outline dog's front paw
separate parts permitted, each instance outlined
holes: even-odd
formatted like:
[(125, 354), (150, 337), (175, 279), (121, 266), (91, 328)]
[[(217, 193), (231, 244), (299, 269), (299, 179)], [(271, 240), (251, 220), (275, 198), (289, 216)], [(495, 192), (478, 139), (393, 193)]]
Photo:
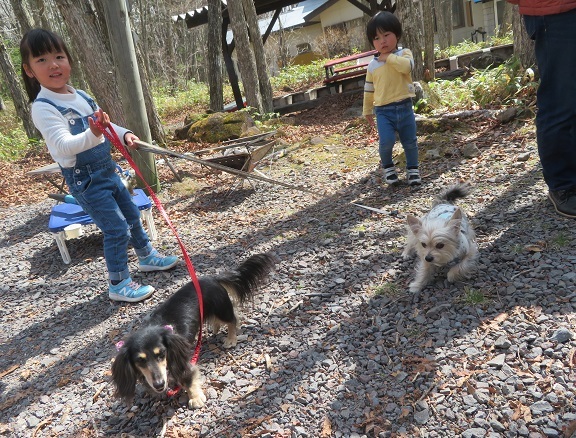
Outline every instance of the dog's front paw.
[(471, 271), (466, 266), (460, 265), (456, 265), (449, 270), (447, 274), (447, 280), (452, 283), (456, 282), (457, 281), (465, 279), (470, 277)]
[(423, 285), (419, 282), (414, 281), (410, 283), (409, 287), (409, 291), (412, 293), (417, 293), (421, 291), (423, 287)]
[(232, 348), (236, 346), (237, 344), (237, 331), (236, 326), (232, 324), (228, 326), (228, 333), (223, 343), (223, 347), (226, 349)]
[(205, 395), (202, 390), (197, 390), (193, 393), (189, 394), (189, 400), (188, 404), (189, 408), (196, 409), (200, 408), (204, 406), (207, 399)]
[(457, 281), (461, 278), (460, 272), (457, 270), (451, 269), (447, 274), (447, 280), (451, 283), (453, 283)]
[(232, 338), (227, 337), (224, 341), (223, 343), (223, 347), (226, 349), (232, 348), (236, 346), (237, 344), (237, 338), (235, 337), (231, 339)]

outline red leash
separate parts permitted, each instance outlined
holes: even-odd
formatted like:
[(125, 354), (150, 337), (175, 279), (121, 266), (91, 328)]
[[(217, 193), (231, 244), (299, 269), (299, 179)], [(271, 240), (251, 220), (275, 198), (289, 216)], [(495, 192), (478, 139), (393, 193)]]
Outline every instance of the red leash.
[[(195, 270), (184, 246), (176, 230), (157, 196), (145, 180), (140, 170), (127, 150), (120, 140), (113, 127), (109, 124), (107, 129), (98, 121), (93, 119), (97, 127), (101, 130), (103, 134), (121, 153), (144, 183), (149, 194), (156, 206), (175, 236), (182, 252), (183, 257), (186, 263), (193, 284), (196, 290), (199, 308), (200, 322), (197, 343), (192, 357), (190, 361), (193, 365), (197, 363), (200, 354), (203, 324), (203, 302), (202, 295), (198, 279)], [(169, 397), (177, 394), (181, 388), (177, 387), (166, 392)]]

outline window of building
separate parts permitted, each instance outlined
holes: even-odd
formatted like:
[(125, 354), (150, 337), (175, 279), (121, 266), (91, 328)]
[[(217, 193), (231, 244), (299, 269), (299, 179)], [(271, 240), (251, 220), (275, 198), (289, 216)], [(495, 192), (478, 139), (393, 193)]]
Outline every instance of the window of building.
[(466, 26), (464, 4), (463, 0), (452, 0), (452, 13), (453, 27), (454, 29), (464, 27)]
[(312, 51), (311, 46), (309, 43), (301, 43), (296, 46), (297, 50), (297, 53), (300, 54)]
[[(466, 26), (466, 16), (468, 16), (468, 22), (471, 23), (472, 21), (472, 16), (471, 5), (469, 1), (463, 0), (452, 0), (452, 19), (453, 29), (464, 27)], [(437, 32), (437, 19), (436, 15), (437, 11), (433, 0), (433, 10), (434, 32)]]

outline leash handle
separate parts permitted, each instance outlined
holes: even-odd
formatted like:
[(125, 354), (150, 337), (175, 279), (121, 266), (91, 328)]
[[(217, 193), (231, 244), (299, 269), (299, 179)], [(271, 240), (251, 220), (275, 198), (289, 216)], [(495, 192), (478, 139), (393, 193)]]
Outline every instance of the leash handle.
[[(182, 252), (183, 257), (185, 261), (193, 284), (196, 290), (199, 308), (200, 322), (196, 346), (192, 357), (190, 361), (193, 365), (197, 363), (200, 354), (203, 326), (203, 300), (199, 282), (195, 270), (184, 245), (180, 238), (178, 233), (166, 212), (161, 202), (143, 177), (142, 173), (125, 146), (123, 145), (111, 124), (105, 127), (98, 120), (94, 119), (93, 120), (97, 128), (101, 130), (103, 134), (121, 153), (143, 182), (154, 203), (176, 238)], [(174, 392), (174, 396), (178, 391), (176, 388), (168, 392)]]

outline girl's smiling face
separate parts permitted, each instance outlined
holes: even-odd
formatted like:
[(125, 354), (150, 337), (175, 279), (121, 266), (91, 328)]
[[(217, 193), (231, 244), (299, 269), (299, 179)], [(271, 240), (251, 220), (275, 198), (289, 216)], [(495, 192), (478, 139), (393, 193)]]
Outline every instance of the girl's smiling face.
[(383, 31), (380, 29), (376, 29), (376, 36), (373, 40), (372, 43), (375, 49), (381, 54), (389, 54), (396, 50), (398, 41), (398, 39), (394, 33), (389, 31)]
[(71, 68), (68, 58), (65, 52), (59, 51), (48, 52), (36, 57), (30, 57), (28, 63), (22, 64), (27, 75), (32, 78), (36, 78), (42, 86), (56, 93), (64, 94), (69, 92), (67, 86), (70, 78)]

